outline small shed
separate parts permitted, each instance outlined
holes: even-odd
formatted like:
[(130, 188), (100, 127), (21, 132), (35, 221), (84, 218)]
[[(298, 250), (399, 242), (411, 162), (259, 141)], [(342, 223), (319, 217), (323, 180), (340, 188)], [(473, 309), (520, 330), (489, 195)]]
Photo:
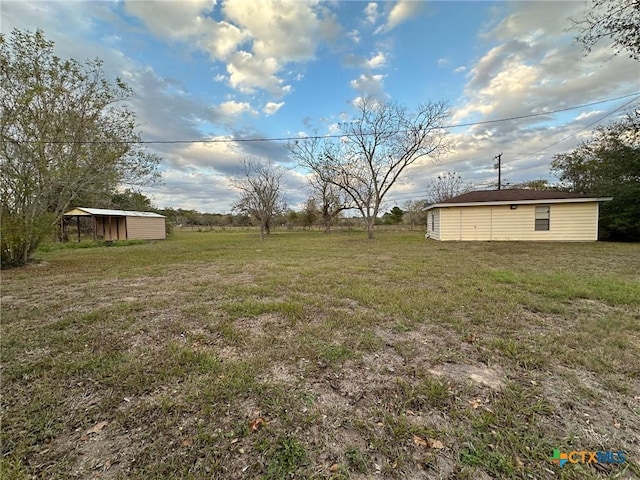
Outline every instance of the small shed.
[(94, 238), (99, 238), (110, 241), (115, 240), (138, 239), (152, 240), (157, 239), (166, 239), (165, 216), (152, 212), (130, 211), (80, 207), (77, 207), (63, 214), (65, 218), (71, 218), (76, 217), (78, 228), (78, 238), (80, 238), (80, 218), (90, 218)]
[(598, 237), (599, 203), (612, 200), (612, 197), (596, 197), (575, 193), (555, 191), (540, 191), (524, 189), (506, 189), (470, 192), (427, 207), (427, 237), (438, 240), (477, 241), (596, 241)]

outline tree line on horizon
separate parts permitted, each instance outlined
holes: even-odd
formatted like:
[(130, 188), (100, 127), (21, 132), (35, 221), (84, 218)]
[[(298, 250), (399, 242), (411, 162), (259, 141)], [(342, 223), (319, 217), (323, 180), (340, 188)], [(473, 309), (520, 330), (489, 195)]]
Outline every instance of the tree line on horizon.
[[(139, 189), (159, 181), (159, 157), (142, 145), (134, 113), (126, 104), (135, 94), (121, 79), (107, 80), (100, 59), (79, 62), (54, 55), (54, 42), (47, 40), (41, 29), (34, 32), (15, 30), (8, 35), (0, 34), (0, 169), (1, 266), (28, 263), (41, 242), (53, 233), (64, 212), (72, 205), (119, 206), (137, 196), (141, 205), (133, 209), (151, 209)], [(409, 167), (420, 159), (441, 157), (448, 151), (449, 139), (445, 126), (452, 109), (442, 101), (429, 102), (416, 106), (413, 111), (398, 103), (365, 97), (356, 102), (353, 119), (340, 125), (340, 138), (313, 137), (301, 138), (286, 145), (291, 157), (310, 172), (312, 194), (302, 212), (287, 211), (280, 186), (283, 171), (260, 159), (244, 158), (243, 172), (229, 180), (239, 193), (231, 214), (224, 216), (224, 222), (257, 222), (262, 236), (269, 233), (274, 218), (293, 224), (321, 223), (326, 231), (350, 209), (358, 212), (371, 240), (377, 223), (422, 222), (414, 215), (425, 202), (442, 201), (434, 196), (383, 212), (388, 193)], [(634, 108), (625, 117), (595, 130), (594, 137), (571, 151), (554, 155), (550, 170), (560, 181), (555, 185), (541, 179), (528, 182), (527, 188), (554, 188), (615, 198), (601, 207), (604, 239), (640, 241), (640, 110)], [(585, 19), (573, 22), (587, 53), (601, 38), (612, 38), (615, 51), (640, 61), (640, 12), (634, 0), (597, 0)], [(434, 180), (444, 195), (460, 194), (468, 186), (457, 173), (446, 174)], [(189, 214), (185, 211), (175, 215), (190, 221), (216, 214)]]

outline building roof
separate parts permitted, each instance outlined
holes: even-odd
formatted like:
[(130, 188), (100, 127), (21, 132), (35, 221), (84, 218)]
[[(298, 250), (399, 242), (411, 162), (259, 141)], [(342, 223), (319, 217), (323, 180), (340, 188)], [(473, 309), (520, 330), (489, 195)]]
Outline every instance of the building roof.
[(523, 204), (546, 203), (575, 203), (601, 201), (610, 201), (613, 197), (596, 197), (577, 193), (549, 190), (545, 191), (525, 189), (504, 189), (500, 190), (490, 190), (469, 192), (429, 206), (427, 209), (439, 207), (470, 206), (481, 204), (488, 205)]
[(83, 207), (77, 207), (63, 214), (66, 216), (88, 215), (101, 216), (109, 216), (132, 217), (144, 217), (165, 218), (164, 216), (153, 212), (132, 211), (108, 209), (91, 208)]

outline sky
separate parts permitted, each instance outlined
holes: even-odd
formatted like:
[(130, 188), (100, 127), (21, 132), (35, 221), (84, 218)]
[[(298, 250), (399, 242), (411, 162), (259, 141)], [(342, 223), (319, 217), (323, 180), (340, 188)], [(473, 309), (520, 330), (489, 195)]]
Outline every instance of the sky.
[[(161, 157), (162, 184), (142, 189), (158, 207), (194, 209), (203, 212), (228, 213), (239, 194), (228, 181), (240, 172), (243, 158), (258, 158), (284, 168), (283, 189), (290, 207), (298, 210), (309, 196), (308, 174), (290, 159), (284, 141), (249, 141), (245, 140), (332, 134), (354, 113), (353, 103), (363, 96), (404, 104), (410, 112), (422, 103), (444, 101), (451, 107), (450, 150), (439, 159), (424, 158), (410, 166), (385, 198), (386, 209), (425, 197), (428, 182), (444, 171), (454, 171), (481, 189), (497, 181), (494, 156), (502, 154), (502, 178), (511, 183), (543, 178), (555, 181), (549, 170), (553, 155), (571, 150), (590, 137), (595, 127), (619, 118), (626, 109), (640, 104), (640, 62), (614, 54), (607, 41), (599, 43), (588, 56), (576, 41), (571, 21), (583, 18), (591, 2), (579, 1), (492, 2), (488, 1), (400, 1), (395, 2), (242, 0), (118, 1), (55, 1), (1, 0), (0, 5), (0, 29), (5, 35), (15, 28), (26, 30), (42, 29), (59, 56), (79, 60), (102, 58), (108, 79), (122, 78), (136, 92), (129, 104), (136, 114), (144, 141), (196, 141), (147, 145)], [(534, 114), (524, 119), (482, 123)]]

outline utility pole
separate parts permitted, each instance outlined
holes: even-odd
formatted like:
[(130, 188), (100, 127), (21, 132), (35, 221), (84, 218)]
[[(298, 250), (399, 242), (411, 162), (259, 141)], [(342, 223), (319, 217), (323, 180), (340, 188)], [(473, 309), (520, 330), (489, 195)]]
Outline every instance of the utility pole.
[(493, 158), (497, 160), (497, 162), (498, 163), (494, 164), (494, 169), (498, 169), (498, 190), (501, 190), (501, 161), (502, 153), (500, 153)]

